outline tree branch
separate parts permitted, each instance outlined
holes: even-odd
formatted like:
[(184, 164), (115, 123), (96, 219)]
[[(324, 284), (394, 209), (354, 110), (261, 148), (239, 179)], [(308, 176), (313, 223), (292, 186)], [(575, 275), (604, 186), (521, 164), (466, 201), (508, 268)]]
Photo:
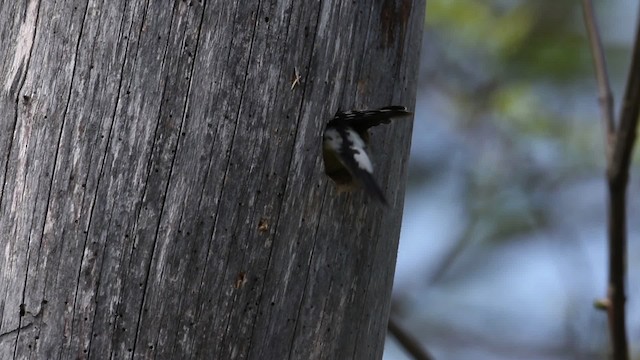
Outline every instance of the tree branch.
[(397, 323), (393, 317), (389, 317), (388, 328), (389, 333), (393, 335), (407, 352), (412, 355), (414, 359), (419, 360), (433, 360), (433, 358), (421, 345), (414, 337), (407, 332)]
[(629, 75), (626, 89), (622, 104), (621, 114), (619, 128), (616, 134), (616, 138), (612, 162), (609, 167), (609, 178), (624, 178), (625, 182), (628, 177), (629, 168), (636, 135), (636, 131), (640, 109), (640, 24), (637, 24)]
[(613, 146), (615, 133), (614, 112), (614, 104), (612, 92), (610, 87), (606, 63), (606, 59), (604, 53), (598, 27), (595, 18), (592, 1), (590, 0), (583, 0), (583, 15), (591, 48), (599, 94), (598, 98), (601, 110), (601, 114), (605, 129), (605, 142), (607, 154), (607, 161), (609, 164), (613, 151)]
[(583, 6), (585, 21), (589, 36), (597, 77), (603, 115), (603, 119), (607, 125), (607, 176), (609, 192), (608, 207), (609, 269), (609, 279), (607, 308), (608, 312), (610, 333), (614, 359), (629, 359), (625, 319), (626, 233), (626, 191), (640, 108), (640, 24), (636, 24), (636, 33), (626, 91), (624, 95), (618, 130), (616, 130), (612, 122), (613, 116), (613, 102), (607, 76), (603, 52), (593, 12), (591, 0), (583, 0)]

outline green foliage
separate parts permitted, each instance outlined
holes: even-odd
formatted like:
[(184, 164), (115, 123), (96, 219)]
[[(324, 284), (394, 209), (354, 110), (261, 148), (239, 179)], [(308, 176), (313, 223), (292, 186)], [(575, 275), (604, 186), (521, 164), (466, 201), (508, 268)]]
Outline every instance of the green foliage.
[(583, 40), (581, 23), (567, 20), (576, 18), (576, 7), (574, 2), (561, 2), (546, 0), (532, 1), (511, 1), (507, 6), (504, 1), (429, 0), (427, 12), (427, 27), (452, 41), (454, 46), (481, 51), (488, 60), (499, 63), (506, 76), (526, 77), (533, 79), (546, 78), (558, 81), (570, 81), (583, 76), (592, 69), (587, 45)]
[[(494, 240), (509, 238), (521, 233), (532, 231), (548, 223), (545, 199), (560, 181), (570, 181), (602, 167), (604, 161), (603, 138), (597, 105), (597, 91), (593, 77), (592, 61), (582, 20), (580, 2), (541, 0), (536, 1), (504, 0), (469, 1), (455, 0), (428, 0), (427, 5), (427, 43), (428, 47), (425, 84), (443, 95), (453, 108), (453, 120), (471, 141), (468, 145), (471, 158), (468, 172), (467, 206), (474, 227), (486, 229), (484, 238)], [(616, 55), (625, 55), (619, 48)]]

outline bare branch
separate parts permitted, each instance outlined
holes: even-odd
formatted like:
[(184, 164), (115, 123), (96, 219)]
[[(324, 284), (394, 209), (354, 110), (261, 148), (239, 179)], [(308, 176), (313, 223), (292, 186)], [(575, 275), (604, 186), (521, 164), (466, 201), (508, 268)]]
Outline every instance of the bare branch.
[(626, 331), (625, 308), (625, 276), (626, 254), (626, 184), (623, 186), (614, 182), (609, 181), (608, 224), (609, 252), (609, 281), (607, 296), (607, 310), (609, 321), (610, 336), (613, 352), (613, 359), (618, 360), (627, 360), (629, 357)]
[(625, 182), (628, 175), (632, 152), (635, 140), (638, 118), (640, 111), (640, 26), (637, 25), (629, 74), (627, 78), (628, 82), (622, 104), (621, 114), (619, 128), (616, 135), (616, 139), (612, 162), (609, 169), (610, 173), (609, 178), (621, 178), (623, 175), (617, 173), (623, 172)]
[(599, 98), (602, 119), (605, 127), (605, 144), (607, 152), (607, 161), (609, 164), (613, 151), (613, 147), (615, 131), (614, 114), (614, 102), (607, 71), (606, 60), (604, 53), (598, 28), (593, 9), (593, 5), (591, 0), (583, 0), (583, 12), (584, 20), (588, 35), (594, 64), (595, 72), (598, 85)]
[(608, 209), (609, 269), (609, 282), (606, 305), (608, 311), (610, 334), (614, 359), (627, 360), (629, 356), (626, 330), (625, 307), (626, 237), (627, 233), (626, 224), (626, 191), (640, 108), (640, 25), (637, 25), (630, 70), (627, 79), (627, 86), (623, 100), (618, 130), (613, 125), (613, 103), (606, 70), (606, 66), (594, 15), (591, 0), (583, 0), (583, 7), (586, 26), (588, 30), (597, 77), (603, 116), (607, 129), (607, 177), (609, 190)]
[(614, 355), (614, 359), (628, 359), (628, 349), (625, 319), (625, 305), (626, 297), (625, 286), (626, 264), (626, 191), (632, 154), (635, 141), (640, 107), (640, 24), (637, 24), (632, 56), (625, 94), (623, 99), (619, 127), (616, 133), (615, 145), (611, 161), (608, 165), (608, 174), (610, 198), (609, 211), (609, 283), (608, 295), (611, 304), (608, 311)]
[(393, 317), (389, 317), (388, 328), (389, 332), (396, 338), (403, 348), (417, 360), (433, 360), (433, 358), (421, 345), (414, 337), (405, 330), (395, 321)]

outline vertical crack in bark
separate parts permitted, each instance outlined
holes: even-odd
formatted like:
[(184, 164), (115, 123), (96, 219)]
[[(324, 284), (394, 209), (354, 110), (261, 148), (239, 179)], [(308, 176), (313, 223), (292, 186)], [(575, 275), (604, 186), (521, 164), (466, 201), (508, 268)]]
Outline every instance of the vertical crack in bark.
[[(138, 341), (143, 318), (144, 308), (146, 301), (147, 293), (149, 286), (149, 278), (157, 247), (161, 221), (167, 199), (167, 195), (172, 175), (177, 154), (177, 149), (186, 116), (186, 110), (183, 115), (173, 148), (173, 154), (168, 174), (161, 199), (157, 222), (150, 253), (151, 255), (148, 262), (144, 282), (144, 287), (139, 307), (134, 338), (131, 353), (131, 359), (134, 359), (135, 351), (138, 345)], [(161, 101), (156, 126), (153, 133), (153, 140), (147, 161), (148, 169), (144, 185), (142, 191), (143, 197), (146, 192), (149, 176), (152, 170), (151, 164), (156, 144), (157, 131), (164, 104), (161, 99), (164, 99), (168, 82), (166, 75), (165, 79), (160, 97)], [(177, 1), (171, 11), (171, 19), (167, 36), (167, 42), (163, 53), (163, 57), (161, 63), (161, 69), (163, 69), (166, 63), (167, 53), (169, 48), (176, 11), (176, 6), (179, 6)], [(185, 107), (188, 97), (191, 87), (192, 78), (191, 75), (189, 80), (190, 84), (185, 98)], [(138, 212), (134, 222), (134, 228), (137, 227), (140, 212)], [(162, 322), (162, 316), (159, 316), (157, 320)], [(191, 73), (193, 70), (194, 62), (191, 66)], [(157, 337), (155, 343), (158, 343)]]
[[(26, 59), (22, 59), (21, 63), (18, 68), (16, 75), (20, 74), (15, 93), (15, 102), (13, 122), (11, 126), (11, 136), (8, 144), (6, 161), (4, 167), (4, 179), (0, 189), (0, 204), (2, 204), (4, 199), (4, 192), (7, 181), (6, 176), (8, 172), (10, 158), (14, 140), (16, 136), (16, 132), (19, 110), (20, 94), (25, 83), (30, 66), (31, 59), (39, 22), (40, 1), (34, 0), (27, 5), (25, 12), (25, 19), (30, 16), (29, 11), (35, 11), (33, 29), (31, 38), (31, 42)], [(29, 249), (27, 244), (27, 252), (25, 256), (27, 260), (22, 292), (21, 297), (21, 304), (24, 304), (26, 293), (28, 275), (29, 253)], [(23, 319), (20, 315), (18, 322), (18, 326), (16, 330), (17, 334), (14, 346), (14, 358), (16, 358), (18, 349), (18, 342), (21, 330), (25, 329), (22, 324)], [(33, 3), (35, 7), (35, 10), (30, 9)], [(18, 41), (22, 40), (19, 37)]]
[[(99, 165), (98, 175), (96, 179), (95, 191), (88, 214), (86, 234), (89, 234), (93, 221), (93, 217), (101, 182), (104, 175), (104, 169), (108, 156), (108, 151), (111, 145), (112, 133), (118, 109), (124, 89), (124, 74), (127, 63), (127, 57), (129, 53), (129, 38), (127, 37), (125, 43), (124, 53), (122, 56), (122, 62), (120, 67), (116, 98), (111, 116), (111, 122), (108, 127), (108, 131), (106, 135), (105, 153)], [(124, 25), (127, 3), (123, 5), (123, 15), (120, 29), (120, 33), (124, 33), (123, 29)], [(132, 33), (134, 22), (133, 18), (128, 29), (128, 34)], [(99, 274), (103, 274), (104, 268), (104, 260), (99, 268)], [(106, 244), (102, 249), (101, 258), (104, 259), (106, 251)], [(95, 321), (91, 328), (91, 335), (95, 334)], [(98, 285), (95, 290), (96, 294), (100, 291), (100, 281), (98, 281)], [(113, 334), (117, 325), (114, 321), (111, 330)], [(136, 56), (139, 46), (139, 40), (135, 47)], [(143, 12), (143, 17), (141, 24), (145, 21), (146, 12)], [(139, 37), (142, 31), (142, 24), (138, 30)], [(111, 224), (109, 219), (106, 229), (110, 228)], [(111, 349), (110, 358), (113, 357), (113, 349)], [(88, 353), (90, 353), (91, 347), (91, 340), (89, 346)], [(148, 0), (143, 7), (148, 8)], [(112, 215), (113, 207), (110, 211)], [(134, 66), (136, 60), (134, 57)]]
[[(293, 330), (290, 342), (289, 353), (288, 359), (291, 360), (294, 354), (296, 335), (308, 287), (309, 281), (309, 277), (312, 271), (310, 267), (307, 267), (306, 281), (305, 282), (296, 313), (296, 317), (293, 323)], [(312, 59), (313, 61), (316, 46), (323, 6), (324, 2), (321, 2), (318, 7), (318, 11), (316, 21), (316, 26), (311, 45), (311, 50), (307, 64), (307, 69), (311, 69)], [(319, 228), (323, 222), (319, 220), (313, 235), (313, 244), (311, 247), (311, 253), (308, 261), (310, 265), (312, 263), (316, 246)], [(304, 100), (306, 96), (308, 82), (304, 80), (303, 92), (298, 113), (298, 119), (302, 118), (304, 104)], [(323, 199), (319, 210), (321, 215), (325, 214), (324, 210), (325, 199), (327, 195), (326, 186), (325, 182)], [(293, 155), (287, 169), (287, 174), (290, 174), (293, 161)], [(285, 185), (285, 192), (289, 185), (287, 177), (287, 182)], [(294, 142), (294, 149), (297, 141), (297, 134)], [(296, 134), (300, 132), (298, 128)]]
[[(56, 172), (56, 168), (58, 164), (58, 156), (67, 116), (69, 112), (69, 105), (71, 101), (74, 83), (76, 77), (77, 63), (79, 55), (80, 44), (84, 33), (84, 28), (89, 10), (88, 1), (85, 5), (85, 9), (81, 23), (75, 48), (72, 72), (70, 82), (64, 113), (58, 134), (58, 138), (54, 158), (54, 162), (49, 187), (49, 197), (47, 198), (47, 202), (45, 214), (45, 220), (42, 227), (41, 238), (43, 238), (47, 216), (49, 213), (50, 199), (50, 195), (53, 189), (53, 184)], [(70, 332), (73, 337), (75, 324), (74, 320), (76, 313), (76, 308), (78, 297), (82, 267), (84, 260), (85, 251), (82, 251), (79, 263), (76, 279), (76, 283), (73, 304), (71, 314), (71, 327)], [(83, 244), (83, 249), (86, 249), (86, 244), (89, 236), (87, 231)]]
[[(236, 114), (236, 121), (230, 147), (230, 154), (227, 161), (219, 198), (224, 192), (225, 186), (231, 164), (231, 159), (233, 155), (233, 150), (235, 143), (235, 139), (238, 129), (238, 124), (240, 120), (240, 114), (243, 104), (246, 91), (247, 80), (249, 75), (249, 71), (253, 54), (253, 50), (255, 42), (256, 33), (260, 19), (259, 14), (262, 4), (262, 0), (259, 0), (256, 9), (254, 22), (247, 61), (239, 102)], [(219, 348), (223, 346), (229, 331), (229, 327), (231, 319), (231, 312), (229, 312), (225, 328)], [(232, 300), (232, 308), (235, 307), (237, 297), (237, 293), (234, 293)], [(219, 213), (221, 203), (219, 200), (216, 212), (216, 218)], [(225, 268), (225, 276), (228, 269), (229, 268)], [(245, 258), (243, 253), (243, 263)]]
[[(9, 139), (6, 160), (5, 158), (4, 171), (5, 177), (3, 182), (0, 186), (0, 204), (2, 204), (4, 197), (4, 192), (7, 180), (6, 181), (6, 176), (9, 166), (9, 161), (11, 157), (11, 152), (16, 134), (16, 130), (19, 110), (20, 94), (24, 85), (30, 66), (34, 44), (36, 38), (39, 21), (40, 1), (38, 0), (32, 0), (25, 9), (25, 21), (29, 14), (29, 6), (35, 3), (35, 18), (33, 26), (33, 31), (31, 35), (30, 44), (26, 60), (23, 58), (20, 62), (15, 73), (14, 84), (11, 85), (10, 90), (14, 88), (15, 84), (15, 100), (13, 121), (11, 127), (11, 133), (12, 135)], [(16, 39), (18, 42), (21, 40), (20, 36)], [(16, 46), (20, 46), (19, 42)]]
[[(259, 293), (257, 301), (257, 308), (261, 306), (267, 275), (269, 272), (271, 265), (271, 259), (273, 252), (274, 246), (269, 247), (269, 254), (267, 257), (267, 263), (265, 269), (262, 273), (263, 283), (258, 293)], [(274, 232), (269, 236), (273, 239), (276, 233), (282, 211), (282, 200), (277, 207), (276, 216), (274, 222)], [(248, 352), (250, 355), (253, 344), (253, 336), (256, 326), (255, 320), (251, 328), (247, 346)], [(286, 40), (288, 39), (290, 27), (291, 25), (292, 11), (290, 11), (287, 18), (286, 32), (282, 38)], [(276, 89), (281, 82), (284, 71), (280, 71), (278, 74), (277, 80), (274, 85)], [(279, 64), (285, 64), (285, 58), (286, 52), (283, 51), (281, 55)], [(276, 90), (274, 100), (274, 104), (278, 104), (278, 100), (281, 93)], [(288, 175), (285, 179), (285, 184), (283, 192), (286, 194), (289, 176)], [(298, 132), (297, 130), (293, 143), (294, 149), (297, 140)], [(304, 98), (304, 88), (306, 88), (306, 84), (304, 85), (302, 97), (300, 101), (302, 105)], [(289, 160), (289, 167), (293, 156), (293, 151)], [(253, 214), (254, 219), (261, 215), (256, 216), (255, 210), (252, 214)], [(288, 4), (291, 8), (293, 5), (293, 1)], [(265, 166), (262, 169), (262, 175), (264, 172)], [(299, 113), (298, 119), (300, 119), (300, 115)], [(286, 174), (290, 174), (288, 170)], [(257, 310), (259, 315), (259, 308), (258, 310)]]
[[(189, 98), (192, 90), (193, 80), (193, 75), (196, 63), (194, 59), (189, 70), (189, 83), (183, 106), (182, 105), (183, 114), (175, 142), (173, 145), (173, 154), (166, 182), (164, 193), (165, 195), (168, 193), (172, 175), (174, 170), (175, 160), (177, 155), (180, 139), (188, 113)], [(154, 238), (154, 242), (151, 253), (152, 254), (147, 271), (145, 281), (145, 287), (143, 292), (142, 301), (139, 308), (138, 315), (138, 320), (136, 326), (136, 331), (132, 348), (132, 360), (136, 351), (141, 323), (144, 310), (144, 304), (146, 296), (146, 291), (148, 287), (148, 279), (150, 272), (150, 268), (156, 248), (159, 228), (166, 200), (166, 195), (161, 206), (156, 227), (156, 232)], [(207, 2), (203, 2), (202, 8), (197, 28), (195, 44), (193, 54), (193, 59), (197, 57), (198, 47)], [(157, 126), (154, 132), (154, 143), (150, 153), (148, 162), (149, 166), (143, 191), (143, 195), (146, 191), (146, 186), (150, 175), (152, 171), (151, 163), (153, 155), (153, 149), (155, 146), (155, 141), (157, 134)], [(134, 228), (137, 227), (140, 213), (139, 211), (135, 220)], [(163, 99), (166, 88), (166, 82), (163, 91), (162, 97)], [(175, 12), (175, 6), (172, 15), (172, 24)]]

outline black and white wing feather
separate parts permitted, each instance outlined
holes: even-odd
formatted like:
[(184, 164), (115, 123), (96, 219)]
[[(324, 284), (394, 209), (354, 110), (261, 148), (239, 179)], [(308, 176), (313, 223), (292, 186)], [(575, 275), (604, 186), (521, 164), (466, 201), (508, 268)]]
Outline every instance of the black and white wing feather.
[(338, 191), (351, 190), (359, 185), (364, 188), (367, 193), (382, 203), (387, 204), (384, 194), (373, 175), (373, 165), (367, 150), (367, 144), (369, 140), (368, 129), (377, 125), (389, 123), (392, 118), (411, 115), (404, 106), (388, 106), (381, 109), (361, 111), (353, 110), (344, 112), (338, 111), (332, 120), (327, 123), (324, 134), (323, 145), (323, 153), (325, 168), (325, 173), (338, 185)]
[(370, 158), (366, 150), (366, 145), (364, 140), (356, 130), (350, 127), (340, 126), (335, 127), (330, 127), (325, 131), (324, 138), (324, 145), (327, 150), (336, 155), (341, 164), (347, 169), (354, 181), (360, 184), (370, 195), (386, 205), (387, 202), (383, 192), (373, 177), (373, 166)]
[(382, 124), (386, 124), (390, 123), (390, 119), (396, 117), (401, 117), (411, 115), (411, 112), (407, 111), (406, 107), (402, 106), (389, 106), (374, 110), (361, 111), (353, 110), (344, 112), (338, 111), (332, 120), (330, 121), (329, 126), (338, 123), (341, 125), (354, 128), (359, 133), (361, 133), (372, 127)]

